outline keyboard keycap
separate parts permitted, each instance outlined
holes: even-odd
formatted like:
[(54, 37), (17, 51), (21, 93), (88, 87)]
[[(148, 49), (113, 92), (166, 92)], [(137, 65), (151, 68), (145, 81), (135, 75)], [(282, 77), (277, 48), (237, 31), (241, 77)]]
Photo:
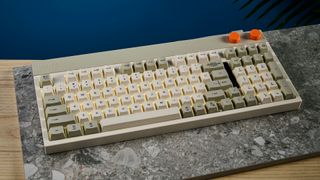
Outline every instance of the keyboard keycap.
[(68, 137), (72, 137), (81, 136), (82, 134), (81, 128), (79, 124), (68, 124), (66, 130), (67, 128), (67, 131)]
[(46, 117), (50, 117), (55, 116), (63, 115), (67, 113), (67, 110), (66, 105), (59, 105), (55, 106), (50, 106), (46, 107), (45, 113), (46, 111)]
[(65, 138), (65, 134), (64, 131), (63, 126), (55, 126), (57, 127), (53, 127), (49, 129), (49, 136), (50, 140), (56, 140), (63, 139)]
[(84, 130), (84, 131), (86, 135), (91, 134), (99, 133), (100, 132), (99, 129), (98, 125), (96, 121), (93, 121), (89, 122), (85, 122), (83, 126)]
[(45, 96), (44, 99), (44, 105), (45, 107), (50, 106), (52, 106), (61, 105), (61, 101), (59, 96)]
[(70, 114), (65, 114), (67, 115), (61, 115), (57, 116), (49, 117), (47, 121), (47, 124), (49, 128), (56, 126), (66, 126), (67, 124), (71, 124), (75, 123), (75, 119), (74, 115)]

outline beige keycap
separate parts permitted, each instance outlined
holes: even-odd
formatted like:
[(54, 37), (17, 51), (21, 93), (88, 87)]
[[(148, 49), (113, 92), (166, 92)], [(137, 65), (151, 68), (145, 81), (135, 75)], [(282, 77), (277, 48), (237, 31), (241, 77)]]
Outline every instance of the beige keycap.
[(47, 86), (43, 86), (42, 91), (43, 97), (47, 96), (51, 96), (55, 93), (53, 93), (54, 91), (52, 86), (50, 85), (45, 85)]
[(193, 106), (193, 110), (195, 115), (198, 116), (198, 115), (202, 115), (206, 114), (206, 111), (204, 106), (203, 103), (195, 103)]
[(142, 84), (141, 82), (139, 86), (140, 88), (140, 92), (144, 93), (150, 91), (151, 91), (151, 87), (149, 83), (147, 82), (142, 82)]
[(219, 53), (217, 51), (211, 50), (213, 51), (209, 51), (208, 54), (210, 61), (220, 61), (220, 58), (221, 60)]
[(257, 93), (263, 92), (267, 91), (267, 90), (266, 86), (262, 83), (257, 83), (253, 85), (255, 86), (254, 87)]
[(76, 95), (77, 99), (78, 102), (82, 102), (86, 100), (88, 100), (87, 92), (83, 91), (79, 91)]
[(181, 65), (183, 66), (179, 66), (178, 71), (180, 76), (188, 76), (189, 74), (189, 67), (186, 65)]
[(85, 111), (89, 111), (93, 109), (94, 107), (92, 101), (84, 101), (82, 104), (82, 110)]
[(65, 104), (70, 104), (68, 103), (74, 102), (75, 98), (73, 93), (68, 93), (64, 95), (63, 98)]
[(54, 116), (63, 115), (67, 113), (66, 105), (59, 105), (55, 106), (50, 106), (46, 107), (45, 113), (46, 111), (46, 116), (47, 118), (50, 117)]
[(190, 85), (186, 85), (188, 86), (183, 86), (182, 89), (183, 94), (186, 95), (190, 95), (194, 93), (193, 87)]
[(273, 55), (269, 52), (265, 52), (267, 53), (263, 53), (264, 59), (266, 63), (273, 61)]
[(201, 82), (206, 83), (210, 81), (211, 81), (211, 77), (209, 73), (210, 72), (204, 72), (200, 74), (200, 78)]
[(59, 96), (45, 96), (43, 100), (44, 104), (44, 107), (50, 106), (54, 106), (62, 104), (61, 103), (61, 101)]
[(270, 72), (264, 72), (260, 73), (260, 75), (263, 81), (266, 82), (264, 81), (269, 81), (273, 80), (273, 78)]
[(222, 99), (219, 104), (221, 108), (223, 111), (235, 109), (234, 108), (232, 101), (228, 98), (224, 99)]
[(178, 98), (171, 98), (168, 100), (168, 104), (170, 108), (173, 107), (178, 107), (179, 108), (180, 107), (180, 103)]
[(95, 67), (91, 69), (91, 75), (92, 79), (102, 78), (103, 77), (103, 73), (102, 68), (98, 67)]
[(153, 81), (154, 79), (154, 73), (151, 71), (146, 71), (143, 73), (143, 77), (144, 81), (149, 82)]
[(76, 116), (78, 122), (82, 124), (85, 122), (88, 122), (90, 119), (89, 114), (86, 112), (79, 112)]
[(109, 107), (117, 107), (119, 104), (119, 100), (117, 96), (111, 96), (113, 97), (109, 97), (108, 100)]
[(237, 81), (240, 86), (249, 85), (250, 85), (250, 82), (247, 76), (239, 76), (238, 78), (237, 76)]
[(134, 72), (136, 73), (132, 73), (131, 76), (131, 82), (134, 83), (141, 83), (142, 81), (142, 76), (140, 72)]
[(144, 63), (142, 62), (138, 62), (134, 63), (133, 67), (135, 72), (138, 72), (143, 73), (145, 69), (144, 68)]
[(278, 83), (283, 94), (285, 99), (291, 99), (295, 98), (295, 96), (292, 90), (290, 84), (284, 79), (280, 79), (282, 80), (278, 80), (277, 83)]
[(252, 61), (252, 57), (250, 56), (244, 56), (241, 58), (243, 66), (252, 65), (253, 63)]
[(95, 105), (96, 109), (102, 109), (106, 108), (107, 105), (105, 99), (100, 98), (96, 100), (95, 101)]
[(259, 83), (263, 82), (262, 81), (259, 75), (257, 74), (253, 74), (249, 76), (249, 78), (252, 84)]
[(117, 86), (117, 81), (115, 77), (113, 76), (107, 76), (106, 81), (107, 86), (109, 87), (113, 87)]
[(115, 93), (112, 87), (107, 87), (103, 89), (102, 93), (104, 98), (108, 98), (114, 96), (115, 94)]
[(203, 83), (198, 83), (194, 85), (194, 89), (196, 93), (203, 93), (207, 92), (206, 85)]
[(158, 80), (164, 80), (166, 77), (166, 70), (162, 69), (156, 69), (155, 74), (155, 78)]
[(113, 67), (111, 66), (104, 66), (103, 69), (103, 73), (105, 78), (106, 78), (110, 76), (115, 76), (115, 71)]
[(188, 80), (189, 84), (191, 84), (192, 85), (200, 82), (199, 77), (197, 75), (191, 74), (193, 75), (188, 76)]
[(140, 104), (133, 104), (130, 106), (130, 110), (132, 114), (138, 113), (142, 112), (142, 108)]
[(127, 95), (125, 95), (120, 98), (121, 100), (121, 104), (124, 105), (130, 105), (132, 102), (131, 96)]
[(271, 90), (270, 93), (271, 96), (273, 101), (275, 102), (284, 100), (283, 94), (282, 94), (280, 90)]
[(156, 64), (154, 60), (147, 60), (146, 63), (146, 70), (151, 71), (155, 71), (157, 67), (156, 68)]
[(230, 87), (232, 88), (228, 88), (226, 91), (227, 96), (230, 98), (236, 97), (241, 95), (239, 89), (236, 87)]
[(92, 134), (98, 133), (100, 132), (99, 127), (96, 121), (91, 121), (93, 122), (85, 122), (83, 126), (85, 134), (87, 135)]
[(244, 84), (241, 88), (242, 93), (245, 95), (255, 95), (255, 90), (251, 84), (246, 84), (245, 86)]
[(79, 79), (80, 81), (85, 80), (90, 80), (90, 71), (83, 69), (84, 70), (80, 70), (79, 73)]
[(283, 75), (279, 67), (278, 68), (278, 64), (275, 62), (273, 61), (268, 63), (268, 68), (269, 66), (270, 71), (272, 74), (275, 80), (283, 79)]
[(180, 98), (180, 102), (181, 106), (186, 105), (191, 105), (192, 103), (191, 97), (189, 96), (181, 96)]
[(79, 103), (70, 103), (68, 106), (68, 111), (71, 113), (78, 113), (80, 111), (80, 107)]
[(268, 92), (262, 92), (257, 94), (257, 99), (258, 97), (259, 102), (263, 104), (270, 103), (272, 102), (272, 99)]
[(117, 96), (121, 96), (127, 94), (127, 91), (125, 86), (124, 85), (120, 85), (116, 87), (115, 90)]
[(95, 89), (103, 89), (105, 86), (105, 80), (102, 78), (96, 78), (95, 80), (94, 78), (93, 84)]
[(193, 95), (192, 96), (193, 103), (202, 103), (203, 105), (204, 101), (204, 98), (202, 94), (198, 93), (197, 93)]
[(265, 84), (268, 90), (277, 90), (278, 88), (278, 86), (276, 82), (272, 80), (270, 81), (266, 81)]
[(61, 115), (57, 116), (49, 117), (47, 121), (48, 128), (50, 128), (56, 126), (66, 126), (67, 124), (71, 124), (75, 123), (75, 119), (74, 115), (70, 114), (65, 114), (67, 115)]
[(248, 75), (257, 74), (257, 71), (255, 66), (253, 65), (247, 65), (246, 67), (245, 65), (245, 70), (247, 74)]
[(220, 85), (221, 89), (225, 90), (229, 88), (233, 87), (233, 85), (230, 79), (228, 78), (224, 79), (222, 79), (218, 80), (218, 81)]
[(111, 107), (107, 108), (102, 112), (104, 113), (106, 118), (115, 117), (116, 117), (116, 112), (115, 108)]
[(48, 85), (52, 85), (50, 75), (44, 75), (40, 77), (40, 87), (47, 86)]
[(129, 63), (125, 63), (127, 64), (122, 64), (120, 71), (123, 75), (124, 74), (131, 75), (129, 74), (133, 73), (133, 69), (131, 64)]
[(194, 53), (190, 54), (187, 54), (186, 56), (186, 60), (188, 65), (194, 64), (198, 63), (197, 62), (196, 54), (192, 54)]
[(144, 94), (136, 94), (133, 96), (134, 102), (135, 103), (143, 103), (145, 101), (145, 97)]
[(132, 95), (137, 94), (135, 93), (139, 93), (139, 89), (137, 84), (129, 84), (128, 87), (128, 93)]
[(63, 83), (61, 82), (57, 82), (59, 83), (55, 83), (54, 87), (55, 85), (55, 91), (57, 95), (61, 95), (65, 93), (66, 91), (66, 85)]
[(221, 100), (221, 99), (225, 99), (226, 97), (224, 91), (220, 89), (221, 90), (217, 90), (209, 91), (206, 93), (204, 95), (206, 101), (215, 101), (217, 102)]
[(83, 80), (81, 83), (81, 90), (84, 91), (88, 91), (92, 89), (92, 84), (90, 80)]
[(190, 105), (182, 105), (180, 111), (181, 109), (181, 114), (183, 118), (193, 117), (194, 116), (193, 109)]
[(174, 78), (178, 76), (177, 68), (172, 66), (173, 67), (169, 67), (167, 70), (167, 76), (170, 78)]
[(164, 84), (165, 88), (170, 88), (175, 87), (175, 80), (171, 78), (168, 78), (164, 80)]
[(149, 91), (151, 92), (147, 92), (146, 95), (146, 99), (149, 101), (155, 101), (158, 97), (157, 98), (157, 93), (154, 91)]
[(263, 63), (264, 62), (263, 57), (261, 54), (254, 54), (252, 57), (254, 64), (256, 65), (260, 63)]
[(180, 88), (176, 87), (177, 88), (171, 88), (170, 91), (172, 97), (180, 97), (182, 94), (182, 92)]
[(201, 66), (201, 64), (192, 64), (190, 67), (190, 69), (191, 73), (195, 75), (199, 75), (202, 71)]
[(197, 54), (198, 62), (200, 64), (207, 64), (209, 60), (208, 57), (207, 53), (205, 52), (201, 52)]
[(224, 55), (226, 59), (231, 59), (232, 57), (236, 57), (236, 53), (234, 48), (227, 48), (226, 50), (225, 48)]
[(220, 69), (222, 70), (215, 70), (211, 72), (212, 79), (215, 80), (223, 79), (228, 78), (228, 75), (225, 69)]
[(68, 124), (66, 129), (67, 131), (68, 138), (69, 137), (74, 137), (81, 136), (82, 134), (82, 133), (81, 129), (80, 124)]
[(53, 127), (49, 129), (49, 136), (50, 140), (56, 140), (63, 139), (65, 138), (65, 134), (64, 131), (63, 126), (55, 126), (57, 127)]
[(213, 81), (208, 81), (210, 82), (206, 83), (206, 87), (208, 91), (216, 90), (221, 89), (220, 85), (218, 81), (219, 80), (215, 80)]
[(242, 97), (239, 96), (237, 97), (232, 98), (232, 99), (234, 106), (236, 109), (245, 107), (246, 106), (245, 102)]
[(129, 110), (128, 106), (119, 106), (118, 109), (118, 115), (120, 116), (124, 115), (128, 115), (129, 114)]
[(250, 56), (251, 55), (258, 54), (258, 50), (256, 46), (254, 45), (256, 44), (250, 44), (252, 45), (248, 45), (247, 49)]
[(180, 87), (188, 84), (188, 79), (186, 77), (182, 76), (178, 76), (176, 79), (176, 82), (177, 86), (181, 86)]
[(267, 65), (264, 63), (260, 63), (256, 65), (257, 69), (259, 73), (266, 72), (268, 72), (269, 71)]
[(172, 59), (174, 66), (178, 67), (182, 65), (186, 65), (185, 56), (183, 55), (179, 55), (181, 56), (176, 56)]
[(155, 80), (151, 83), (153, 90), (155, 90), (156, 91), (162, 89), (163, 87), (162, 81), (160, 80)]
[(158, 92), (160, 100), (161, 99), (166, 99), (170, 97), (169, 91), (167, 89), (163, 89), (159, 91)]
[(79, 89), (79, 87), (78, 82), (74, 81), (76, 82), (72, 82), (68, 83), (68, 91), (74, 93), (78, 91)]
[(117, 76), (120, 85), (128, 85), (130, 83), (130, 79), (128, 75), (126, 74), (120, 74), (122, 75), (118, 75), (118, 78)]
[(237, 47), (236, 50), (236, 51), (238, 55), (238, 57), (242, 57), (247, 55), (247, 51), (245, 47), (243, 46), (239, 46), (241, 47)]
[(164, 59), (160, 59), (158, 60), (157, 61), (157, 65), (159, 69), (162, 68), (163, 69), (167, 69), (169, 65), (168, 66), (168, 62)]
[(237, 67), (233, 69), (233, 73), (236, 77), (241, 76), (245, 76), (246, 74), (246, 73), (243, 67)]
[(146, 102), (144, 103), (143, 103), (142, 107), (143, 105), (143, 110), (144, 112), (153, 111), (155, 110), (155, 108), (153, 104), (154, 103)]
[(92, 89), (91, 91), (90, 89), (89, 95), (91, 100), (95, 100), (100, 98), (101, 97), (101, 93), (99, 89)]

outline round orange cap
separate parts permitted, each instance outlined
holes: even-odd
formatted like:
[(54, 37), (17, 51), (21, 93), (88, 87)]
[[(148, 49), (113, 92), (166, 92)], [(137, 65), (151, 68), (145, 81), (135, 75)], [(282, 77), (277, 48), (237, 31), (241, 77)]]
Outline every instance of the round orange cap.
[(230, 33), (228, 38), (229, 42), (234, 43), (239, 43), (240, 41), (240, 37), (239, 33), (235, 32), (232, 32)]
[(260, 40), (262, 37), (262, 32), (260, 30), (256, 29), (252, 29), (249, 34), (249, 38), (252, 40)]

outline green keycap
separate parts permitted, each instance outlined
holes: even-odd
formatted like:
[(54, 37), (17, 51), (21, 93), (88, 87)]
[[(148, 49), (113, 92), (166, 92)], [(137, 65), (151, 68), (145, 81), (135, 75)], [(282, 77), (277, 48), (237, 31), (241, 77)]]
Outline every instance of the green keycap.
[(167, 60), (163, 59), (159, 59), (158, 61), (157, 59), (157, 63), (158, 69), (162, 69), (160, 68), (167, 69), (168, 68), (168, 64)]
[(245, 102), (242, 97), (239, 96), (237, 97), (232, 98), (232, 100), (234, 104), (234, 106), (236, 109), (245, 107), (245, 105), (246, 107)]
[(203, 104), (204, 103), (196, 103), (193, 105), (193, 109), (196, 116), (206, 114), (205, 108)]
[(257, 105), (257, 100), (255, 96), (250, 94), (248, 94), (244, 96), (244, 99), (248, 107), (249, 106), (253, 106)]
[(189, 106), (191, 105), (184, 105), (182, 106), (180, 112), (181, 110), (181, 114), (183, 118), (192, 117), (193, 116), (193, 112), (191, 107)]
[(49, 75), (44, 75), (40, 77), (40, 87), (46, 86), (47, 85), (51, 85), (51, 80)]
[(273, 57), (271, 53), (269, 52), (264, 53), (263, 56), (266, 64), (267, 63), (273, 61)]
[(210, 81), (206, 83), (207, 90), (209, 91), (221, 89), (221, 87), (218, 81), (219, 80), (213, 80), (215, 81)]
[(255, 45), (256, 44), (252, 44), (247, 47), (248, 53), (250, 55), (258, 54), (258, 51)]
[(295, 96), (292, 90), (291, 89), (290, 84), (284, 79), (280, 79), (282, 80), (278, 80), (277, 82), (279, 85), (280, 89), (282, 92), (286, 100), (287, 99), (291, 99), (295, 98)]
[(56, 140), (63, 139), (65, 138), (65, 134), (64, 131), (63, 126), (55, 126), (57, 127), (53, 127), (49, 129), (49, 136), (50, 140)]
[(225, 69), (221, 69), (219, 70), (215, 70), (211, 72), (212, 79), (215, 80), (228, 78), (228, 74)]
[(220, 106), (223, 111), (230, 110), (234, 109), (233, 104), (231, 100), (232, 99), (227, 98), (226, 99), (222, 99), (219, 104), (220, 104)]
[(216, 102), (214, 101), (207, 101), (205, 106), (206, 106), (207, 113), (213, 113), (218, 112), (218, 107)]
[(233, 59), (232, 57), (229, 63), (230, 68), (233, 69), (236, 67), (238, 67), (242, 66), (241, 61), (241, 59), (237, 57), (233, 57)]
[(238, 88), (236, 87), (231, 87), (227, 89), (226, 93), (229, 98), (231, 98), (235, 97), (240, 96), (240, 92)]
[(124, 74), (128, 74), (129, 75), (133, 73), (133, 71), (132, 67), (130, 63), (126, 63), (128, 64), (123, 64), (121, 67), (121, 73)]
[(235, 48), (229, 48), (225, 49), (225, 50), (224, 54), (226, 59), (229, 59), (233, 57), (236, 57), (236, 53), (234, 49)]
[(62, 104), (64, 105), (50, 106), (46, 107), (45, 113), (46, 111), (46, 117), (50, 117), (55, 116), (63, 115), (67, 113), (66, 109), (66, 105)]
[(263, 57), (261, 54), (255, 54), (251, 57), (253, 57), (253, 61), (255, 65), (261, 63), (263, 63), (264, 62)]
[(67, 128), (68, 137), (72, 137), (81, 136), (82, 134), (81, 128), (79, 124), (69, 124), (68, 123)]
[(87, 135), (90, 134), (99, 133), (99, 129), (98, 125), (96, 121), (92, 121), (90, 122), (84, 122), (84, 126), (83, 124), (85, 134)]
[(260, 43), (259, 45), (258, 43), (258, 48), (260, 53), (264, 53), (268, 52), (268, 49), (266, 44), (264, 43)]
[(221, 89), (225, 90), (232, 87), (233, 85), (230, 79), (228, 78), (224, 79), (218, 80), (221, 87)]
[(52, 95), (54, 96), (45, 96), (44, 99), (44, 107), (50, 106), (54, 106), (62, 104), (61, 103), (60, 97), (58, 96)]
[(137, 72), (143, 73), (144, 71), (144, 63), (142, 62), (136, 62), (135, 64), (134, 62), (133, 68), (134, 66), (134, 71)]
[(154, 60), (147, 60), (146, 63), (146, 70), (156, 71), (155, 70), (157, 69), (156, 64)]
[(267, 64), (270, 70), (270, 71), (272, 74), (275, 80), (283, 79), (283, 76), (281, 71), (278, 66), (276, 62), (272, 61), (273, 62), (270, 62)]
[(249, 65), (253, 64), (252, 59), (252, 57), (250, 56), (244, 56), (241, 58), (243, 66)]
[(47, 124), (49, 128), (55, 126), (66, 126), (67, 124), (71, 124), (75, 123), (75, 119), (74, 115), (70, 114), (66, 114), (68, 115), (60, 115), (58, 116), (48, 117)]
[(245, 47), (243, 46), (239, 46), (241, 47), (237, 47), (236, 50), (238, 57), (241, 57), (247, 55), (247, 51)]
[(221, 100), (222, 99), (226, 98), (223, 90), (219, 89), (221, 90), (215, 90), (206, 92), (204, 95), (206, 101), (217, 101), (217, 102)]

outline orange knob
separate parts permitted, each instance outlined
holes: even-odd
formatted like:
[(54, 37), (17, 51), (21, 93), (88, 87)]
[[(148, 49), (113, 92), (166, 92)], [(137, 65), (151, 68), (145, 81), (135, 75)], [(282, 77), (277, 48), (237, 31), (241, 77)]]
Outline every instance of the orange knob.
[(230, 33), (228, 38), (229, 42), (234, 43), (239, 43), (240, 41), (240, 37), (239, 33), (235, 32), (232, 32)]
[(260, 30), (256, 29), (252, 29), (249, 34), (249, 38), (252, 40), (260, 40), (262, 37), (262, 32)]

